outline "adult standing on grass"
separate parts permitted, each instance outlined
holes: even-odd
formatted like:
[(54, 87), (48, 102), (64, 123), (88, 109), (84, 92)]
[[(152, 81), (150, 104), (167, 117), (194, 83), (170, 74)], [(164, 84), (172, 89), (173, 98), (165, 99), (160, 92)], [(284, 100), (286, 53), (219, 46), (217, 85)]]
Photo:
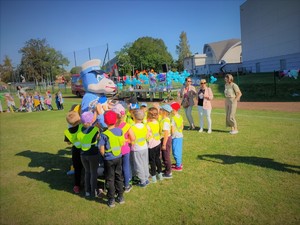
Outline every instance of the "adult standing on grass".
[(192, 115), (192, 109), (195, 103), (194, 102), (194, 98), (196, 97), (197, 93), (195, 88), (192, 84), (192, 81), (190, 77), (188, 77), (185, 79), (185, 83), (181, 89), (179, 95), (180, 93), (180, 98), (183, 98), (181, 105), (183, 106), (186, 116), (190, 125), (189, 130), (195, 129), (194, 121)]
[(211, 88), (206, 86), (206, 81), (205, 79), (201, 79), (200, 84), (200, 88), (198, 92), (198, 111), (200, 123), (200, 127), (199, 132), (203, 132), (204, 122), (204, 121), (203, 117), (206, 116), (208, 125), (208, 129), (207, 133), (211, 133), (212, 131), (211, 111), (212, 109), (211, 101), (213, 98), (213, 93), (211, 89)]
[(225, 77), (225, 88), (224, 92), (225, 96), (225, 101), (226, 121), (226, 126), (231, 127), (230, 135), (231, 134), (237, 134), (238, 132), (237, 123), (235, 118), (237, 106), (237, 102), (240, 101), (240, 96), (241, 98), (242, 94), (238, 85), (233, 82), (233, 76), (230, 74), (226, 74)]

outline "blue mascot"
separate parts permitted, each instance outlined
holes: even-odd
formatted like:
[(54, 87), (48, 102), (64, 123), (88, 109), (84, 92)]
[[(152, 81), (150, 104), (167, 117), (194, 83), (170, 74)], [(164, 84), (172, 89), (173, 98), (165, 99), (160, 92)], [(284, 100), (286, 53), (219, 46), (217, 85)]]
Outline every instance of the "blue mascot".
[(95, 114), (94, 119), (94, 123), (98, 118), (98, 122), (102, 123), (101, 115), (99, 115), (98, 110), (99, 106), (101, 107), (102, 100), (106, 94), (115, 94), (117, 90), (116, 84), (112, 80), (105, 77), (103, 71), (99, 69), (101, 61), (98, 59), (94, 59), (86, 62), (81, 66), (82, 70), (80, 74), (81, 80), (85, 91), (85, 95), (83, 97), (81, 105), (81, 113), (89, 111), (93, 112)]

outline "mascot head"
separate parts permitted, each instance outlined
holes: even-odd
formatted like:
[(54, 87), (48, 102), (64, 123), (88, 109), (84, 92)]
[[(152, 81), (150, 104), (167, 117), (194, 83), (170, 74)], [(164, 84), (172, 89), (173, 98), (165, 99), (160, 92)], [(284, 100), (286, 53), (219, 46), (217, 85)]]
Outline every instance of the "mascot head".
[(84, 63), (81, 67), (82, 67), (82, 70), (80, 74), (83, 86), (86, 92), (88, 92), (98, 94), (113, 94), (116, 92), (117, 88), (115, 84), (112, 80), (105, 77), (103, 72), (104, 71), (100, 70), (100, 65), (101, 61), (98, 59), (94, 59)]

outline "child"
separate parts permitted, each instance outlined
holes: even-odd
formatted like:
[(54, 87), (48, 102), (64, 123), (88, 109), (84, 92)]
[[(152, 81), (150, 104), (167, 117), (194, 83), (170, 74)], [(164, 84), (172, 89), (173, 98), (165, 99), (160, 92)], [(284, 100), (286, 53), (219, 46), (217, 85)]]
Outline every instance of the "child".
[(72, 161), (74, 169), (74, 185), (73, 190), (76, 194), (80, 194), (81, 174), (83, 167), (81, 160), (80, 153), (80, 144), (78, 140), (77, 135), (79, 131), (82, 127), (80, 117), (78, 112), (74, 111), (69, 111), (66, 117), (67, 122), (70, 126), (69, 128), (65, 130), (64, 135), (65, 133), (65, 139), (64, 141), (70, 143), (68, 144), (72, 144)]
[(82, 125), (78, 132), (77, 136), (79, 141), (81, 145), (81, 161), (84, 167), (85, 171), (85, 197), (94, 197), (98, 196), (97, 181), (98, 173), (97, 175), (97, 170), (99, 166), (100, 156), (99, 151), (97, 145), (98, 136), (99, 132), (99, 128), (95, 126), (92, 126), (94, 115), (92, 112), (88, 111), (81, 114), (81, 119)]
[(99, 144), (100, 153), (104, 158), (105, 182), (106, 180), (108, 202), (107, 203), (109, 207), (115, 207), (115, 194), (117, 194), (117, 201), (121, 204), (125, 203), (123, 195), (124, 190), (123, 189), (122, 163), (121, 147), (124, 143), (124, 138), (122, 134), (122, 129), (115, 127), (117, 119), (117, 115), (113, 110), (109, 110), (104, 113), (104, 121), (109, 128), (101, 134)]
[(102, 132), (103, 131), (107, 129), (107, 126), (104, 121), (104, 112), (108, 110), (108, 107), (107, 100), (106, 96), (100, 96), (98, 100), (98, 102), (96, 106), (96, 109), (94, 113), (98, 123), (99, 123)]
[(178, 111), (180, 108), (180, 104), (176, 102), (174, 102), (169, 105), (172, 107), (173, 111), (173, 116), (171, 120), (171, 124), (172, 144), (172, 152), (176, 163), (172, 169), (172, 170), (177, 171), (182, 171), (182, 156), (183, 136), (183, 120), (182, 116), (178, 113)]
[(161, 143), (159, 131), (160, 130), (159, 126), (159, 122), (157, 121), (158, 117), (158, 112), (157, 108), (153, 107), (152, 107), (148, 109), (147, 120), (147, 124), (150, 130), (151, 135), (149, 139), (148, 148), (149, 159), (150, 169), (150, 173), (152, 177), (152, 183), (156, 183), (156, 173), (157, 171), (158, 180), (162, 180), (162, 166), (160, 158), (160, 153)]
[(35, 111), (41, 111), (42, 109), (41, 103), (40, 100), (39, 94), (38, 92), (34, 92), (33, 98), (34, 108)]
[(139, 109), (136, 109), (132, 112), (135, 124), (131, 127), (130, 135), (132, 136), (132, 140), (131, 144), (132, 146), (131, 151), (134, 168), (134, 172), (138, 177), (140, 179), (140, 183), (139, 186), (142, 187), (146, 187), (149, 183), (148, 176), (149, 178), (148, 157), (148, 149), (147, 140), (149, 135), (148, 130), (145, 124), (143, 124), (144, 114), (143, 110)]
[(44, 102), (48, 108), (48, 111), (53, 110), (52, 103), (52, 99), (50, 91), (47, 91), (45, 95), (45, 102)]
[(148, 109), (147, 106), (148, 108), (147, 103), (143, 102), (143, 104), (142, 102), (140, 108), (144, 111), (145, 115), (143, 122), (145, 124), (147, 124), (147, 112), (148, 114), (147, 109)]
[(65, 109), (64, 108), (63, 104), (64, 102), (62, 94), (62, 93), (59, 89), (58, 94), (58, 98), (60, 109), (61, 110)]
[(130, 148), (129, 144), (131, 139), (132, 139), (129, 135), (129, 131), (131, 128), (131, 126), (123, 120), (125, 120), (125, 108), (120, 104), (115, 104), (117, 105), (113, 106), (112, 110), (117, 113), (118, 118), (117, 122), (115, 126), (121, 129), (122, 129), (123, 135), (125, 139), (124, 145), (123, 145), (121, 149), (122, 153), (122, 167), (124, 179), (124, 183), (125, 193), (129, 193), (132, 188), (132, 184), (131, 186), (130, 182), (132, 178), (131, 175), (130, 156)]
[(7, 112), (17, 112), (18, 110), (15, 105), (15, 103), (14, 99), (10, 93), (5, 93), (4, 95), (8, 109), (7, 108)]
[(163, 162), (165, 166), (165, 171), (163, 175), (164, 178), (172, 178), (171, 165), (170, 153), (171, 151), (171, 127), (170, 120), (169, 116), (172, 111), (172, 109), (170, 105), (166, 104), (162, 106), (160, 111), (161, 113), (162, 118), (160, 122), (160, 128), (161, 146), (162, 156)]
[(131, 125), (131, 126), (135, 124), (134, 120), (133, 115), (134, 110), (139, 109), (139, 107), (138, 103), (130, 103), (129, 108), (129, 110), (126, 116), (126, 122)]
[(57, 110), (60, 110), (61, 108), (58, 94), (57, 92), (55, 95), (55, 101), (57, 108)]

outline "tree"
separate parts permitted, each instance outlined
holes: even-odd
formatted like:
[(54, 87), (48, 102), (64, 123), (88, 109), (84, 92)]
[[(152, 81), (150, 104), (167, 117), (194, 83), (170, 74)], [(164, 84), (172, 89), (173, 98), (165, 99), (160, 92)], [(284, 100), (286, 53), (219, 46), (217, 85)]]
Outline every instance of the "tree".
[(153, 69), (157, 71), (161, 71), (162, 69), (162, 64), (166, 64), (170, 65), (173, 63), (173, 59), (171, 54), (167, 51), (167, 48), (165, 44), (162, 39), (156, 39), (149, 37), (144, 37), (137, 39), (128, 50), (128, 53), (132, 63), (135, 68), (140, 70), (149, 69)]
[(184, 60), (186, 57), (190, 57), (192, 54), (190, 50), (190, 47), (187, 38), (186, 32), (182, 31), (180, 35), (179, 45), (176, 45), (176, 53), (178, 54), (178, 58), (177, 65), (179, 71), (183, 71), (184, 69)]
[(131, 69), (132, 69), (132, 65), (131, 60), (129, 54), (129, 50), (132, 45), (132, 43), (128, 43), (123, 46), (120, 51), (115, 52), (117, 59), (117, 63), (120, 69), (120, 71), (122, 74), (126, 74), (130, 73)]
[(22, 54), (21, 65), (21, 71), (28, 81), (41, 81), (45, 79), (53, 81), (53, 77), (65, 71), (63, 67), (64, 65), (68, 66), (70, 61), (66, 58), (58, 51), (48, 45), (46, 39), (31, 39), (26, 42), (24, 47), (18, 51)]
[(70, 74), (80, 74), (81, 70), (81, 67), (79, 66), (75, 66), (77, 67), (73, 67), (70, 71)]
[(5, 56), (4, 61), (3, 59), (3, 64), (0, 64), (0, 80), (7, 83), (7, 82), (12, 81), (13, 71), (14, 73), (13, 68), (11, 60), (8, 56)]

